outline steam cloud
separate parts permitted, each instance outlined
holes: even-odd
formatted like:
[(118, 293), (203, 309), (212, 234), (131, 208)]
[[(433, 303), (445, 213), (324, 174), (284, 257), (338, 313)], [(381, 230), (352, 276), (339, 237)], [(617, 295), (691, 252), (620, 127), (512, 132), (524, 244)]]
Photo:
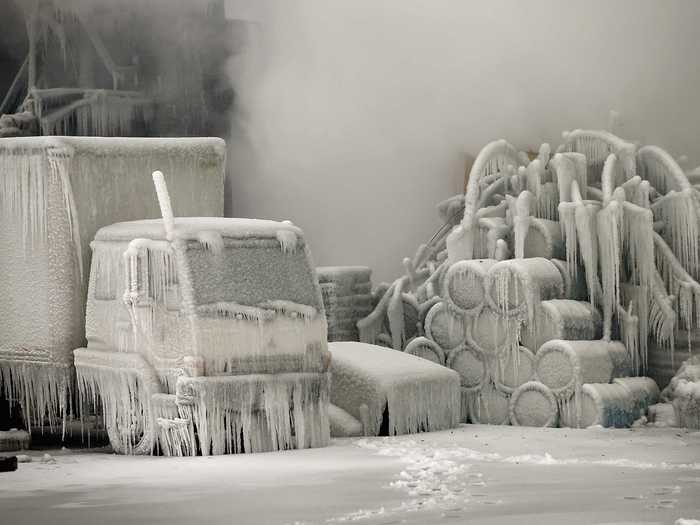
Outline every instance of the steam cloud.
[(687, 66), (678, 58), (693, 56), (696, 44), (695, 27), (700, 15), (700, 3), (681, 0), (662, 5), (653, 1), (563, 3), (552, 1), (513, 2), (500, 0), (484, 2), (409, 0), (302, 0), (228, 1), (228, 15), (251, 21), (248, 52), (233, 59), (230, 70), (237, 89), (238, 104), (230, 150), (230, 209), (234, 215), (290, 219), (305, 230), (318, 264), (367, 264), (375, 270), (375, 281), (391, 279), (401, 272), (401, 257), (410, 254), (439, 227), (434, 204), (461, 189), (466, 157), (475, 155), (486, 142), (503, 136), (522, 149), (536, 149), (542, 141), (558, 145), (562, 129), (606, 127), (608, 111), (615, 108), (621, 115), (620, 133), (629, 139), (680, 149), (672, 153), (689, 155), (691, 167), (700, 160), (696, 138), (700, 130), (696, 88), (700, 83), (700, 68)]

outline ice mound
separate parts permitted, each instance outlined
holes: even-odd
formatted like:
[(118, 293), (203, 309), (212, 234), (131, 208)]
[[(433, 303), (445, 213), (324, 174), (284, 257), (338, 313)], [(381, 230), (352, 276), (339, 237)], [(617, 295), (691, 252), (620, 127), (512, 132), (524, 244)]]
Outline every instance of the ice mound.
[(457, 373), (444, 367), (415, 356), (370, 344), (350, 342), (334, 342), (329, 344), (332, 360), (331, 403), (341, 408), (364, 424), (364, 435), (378, 435), (382, 429), (383, 419), (388, 411), (385, 430), (390, 435), (395, 435), (452, 428), (458, 424), (460, 416), (460, 379)]

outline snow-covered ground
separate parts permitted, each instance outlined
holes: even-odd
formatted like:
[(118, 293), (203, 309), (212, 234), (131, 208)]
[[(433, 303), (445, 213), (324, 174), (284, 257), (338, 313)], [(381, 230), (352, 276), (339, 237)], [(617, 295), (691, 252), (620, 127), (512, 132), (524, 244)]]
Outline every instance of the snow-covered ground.
[(325, 524), (357, 521), (368, 524), (496, 523), (575, 524), (672, 524), (680, 518), (700, 519), (700, 432), (663, 428), (573, 430), (464, 425), (455, 430), (391, 438), (335, 439), (329, 448), (235, 456), (180, 458), (118, 456), (100, 451), (49, 451), (52, 457), (42, 462), (44, 451), (30, 453), (34, 461), (20, 464), (17, 472), (0, 474), (0, 524), (77, 524), (223, 523), (241, 525)]

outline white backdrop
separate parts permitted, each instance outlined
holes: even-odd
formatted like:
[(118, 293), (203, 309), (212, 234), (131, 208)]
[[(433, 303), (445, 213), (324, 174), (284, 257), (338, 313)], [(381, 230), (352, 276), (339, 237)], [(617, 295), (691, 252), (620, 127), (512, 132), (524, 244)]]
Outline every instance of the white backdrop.
[(628, 139), (665, 146), (675, 155), (687, 154), (690, 168), (700, 163), (700, 0), (497, 1), (419, 0), (228, 0), (228, 16), (251, 21), (249, 50), (233, 60), (230, 67), (239, 98), (230, 148), (227, 208), (235, 216), (289, 219), (304, 229), (318, 265), (364, 264), (373, 267), (375, 282), (391, 279), (401, 273), (401, 260), (440, 227), (434, 204), (460, 190), (466, 155), (474, 156), (485, 143), (502, 136), (521, 148), (536, 149), (543, 140), (558, 145), (562, 129), (606, 126), (610, 108), (621, 112), (619, 133)]

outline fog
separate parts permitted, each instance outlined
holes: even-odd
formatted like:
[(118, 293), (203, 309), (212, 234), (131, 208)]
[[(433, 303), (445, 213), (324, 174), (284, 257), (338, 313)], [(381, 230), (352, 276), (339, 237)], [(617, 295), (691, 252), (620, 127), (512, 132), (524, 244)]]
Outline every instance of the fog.
[(696, 30), (700, 21), (699, 1), (605, 1), (567, 2), (548, 1), (374, 0), (228, 0), (228, 16), (252, 21), (248, 51), (233, 60), (230, 70), (237, 88), (238, 104), (230, 150), (230, 211), (236, 215), (290, 219), (305, 230), (318, 264), (367, 264), (375, 270), (375, 281), (391, 279), (401, 271), (401, 257), (410, 254), (440, 226), (433, 206), (461, 188), (465, 161), (490, 140), (504, 136), (520, 148), (536, 148), (543, 140), (558, 144), (561, 131), (575, 127), (606, 127), (610, 108), (620, 112), (619, 132), (629, 139), (666, 146), (674, 155), (687, 154), (693, 167), (700, 162), (700, 106), (696, 97), (700, 79)]

